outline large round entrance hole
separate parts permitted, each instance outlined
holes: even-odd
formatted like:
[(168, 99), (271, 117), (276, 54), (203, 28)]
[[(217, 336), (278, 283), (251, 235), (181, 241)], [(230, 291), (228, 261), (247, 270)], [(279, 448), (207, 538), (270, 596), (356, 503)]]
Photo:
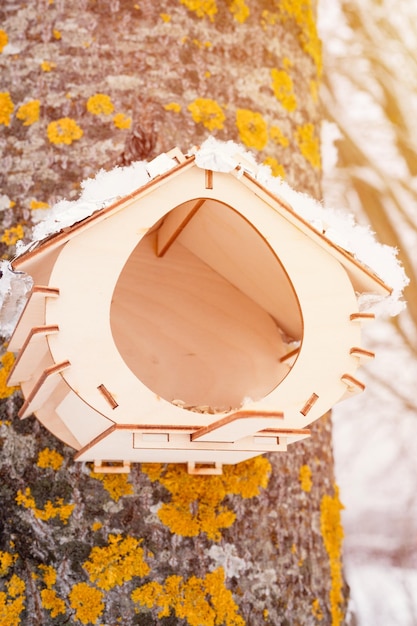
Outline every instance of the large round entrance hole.
[(200, 198), (181, 204), (171, 211), (141, 240), (128, 259), (120, 275), (113, 294), (111, 310), (111, 327), (117, 349), (132, 372), (151, 390), (164, 399), (189, 409), (213, 412), (237, 409), (250, 399), (255, 401), (264, 397), (276, 387), (290, 371), (291, 361), (287, 356), (302, 339), (302, 320), (299, 304), (292, 285), (281, 263), (260, 233), (234, 209), (218, 201)]

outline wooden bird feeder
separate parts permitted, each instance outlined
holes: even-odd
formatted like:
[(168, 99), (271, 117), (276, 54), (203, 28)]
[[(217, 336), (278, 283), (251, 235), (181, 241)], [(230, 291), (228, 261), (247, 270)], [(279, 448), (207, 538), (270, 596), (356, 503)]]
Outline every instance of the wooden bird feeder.
[(301, 218), (293, 208), (265, 188), (238, 163), (235, 170), (225, 173), (198, 168), (194, 156), (186, 158), (177, 150), (170, 155), (178, 164), (112, 205), (37, 243), (13, 262), (13, 269), (33, 276), (34, 286), (8, 346), (18, 354), (8, 384), (21, 386), (25, 400), (19, 414), (22, 419), (34, 413), (39, 421), (57, 437), (76, 450), (75, 460), (95, 462), (95, 471), (126, 472), (133, 462), (186, 462), (191, 473), (220, 473), (223, 464), (233, 464), (265, 452), (286, 451), (287, 445), (309, 435), (307, 427), (340, 400), (365, 388), (355, 373), (363, 360), (374, 355), (361, 347), (361, 324), (372, 316), (358, 312), (357, 293), (389, 294), (390, 290), (377, 276)]

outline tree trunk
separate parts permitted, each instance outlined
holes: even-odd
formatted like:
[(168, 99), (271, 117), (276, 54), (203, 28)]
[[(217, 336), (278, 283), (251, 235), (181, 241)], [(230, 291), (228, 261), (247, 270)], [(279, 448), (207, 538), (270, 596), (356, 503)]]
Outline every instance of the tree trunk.
[[(291, 446), (289, 451), (226, 467), (223, 476), (191, 477), (182, 466), (135, 466), (129, 475), (94, 475), (89, 465), (72, 462), (73, 451), (56, 440), (33, 418), (19, 421), (16, 415), (21, 399), (19, 391), (6, 389), (3, 383), (13, 360), (4, 345), (1, 374), (1, 469), (0, 624), (120, 624), (260, 625), (344, 624), (347, 599), (341, 564), (340, 504), (334, 483), (330, 417), (326, 415), (314, 425), (311, 440)], [(251, 0), (107, 0), (40, 0), (29, 2), (2, 0), (0, 46), (8, 41), (0, 55), (2, 82), (0, 100), (3, 254), (11, 256), (15, 240), (29, 233), (32, 222), (41, 218), (44, 206), (79, 195), (79, 182), (104, 168), (152, 157), (177, 145), (185, 152), (211, 135), (240, 142), (298, 190), (320, 196), (319, 111), (317, 92), (320, 76), (320, 44), (316, 34), (313, 0), (300, 2)]]

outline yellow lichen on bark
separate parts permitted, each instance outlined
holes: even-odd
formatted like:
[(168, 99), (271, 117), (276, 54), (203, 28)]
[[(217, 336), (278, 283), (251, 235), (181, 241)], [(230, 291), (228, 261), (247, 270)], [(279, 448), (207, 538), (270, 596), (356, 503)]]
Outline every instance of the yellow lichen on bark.
[(300, 485), (302, 490), (308, 493), (312, 490), (312, 471), (308, 465), (305, 464), (300, 467), (299, 473), (299, 477)]
[(279, 127), (275, 125), (274, 125), (269, 128), (269, 133), (270, 137), (274, 143), (278, 144), (284, 147), (288, 147), (290, 142), (289, 141), (289, 140), (283, 133)]
[(17, 558), (17, 555), (6, 552), (0, 551), (0, 577), (6, 576), (10, 568), (15, 562)]
[(224, 571), (221, 567), (207, 574), (205, 578), (200, 578), (193, 576), (186, 580), (176, 575), (168, 577), (163, 585), (157, 582), (151, 582), (137, 588), (132, 592), (131, 597), (135, 603), (150, 608), (159, 608), (158, 618), (168, 617), (172, 610), (178, 619), (186, 619), (190, 626), (244, 626), (245, 622), (238, 613), (238, 607), (234, 602), (232, 594), (225, 586), (225, 578)]
[(246, 4), (244, 0), (232, 0), (231, 5), (230, 3), (229, 9), (233, 16), (236, 21), (240, 23), (244, 23), (248, 18), (250, 14), (250, 9)]
[(208, 17), (210, 21), (214, 21), (214, 17), (218, 10), (216, 0), (180, 0), (180, 3), (186, 7), (186, 8), (195, 13), (197, 17), (201, 18)]
[(17, 504), (33, 511), (35, 517), (43, 521), (47, 521), (54, 518), (59, 518), (63, 524), (67, 524), (68, 520), (72, 513), (75, 506), (74, 504), (65, 504), (62, 498), (58, 498), (54, 504), (49, 499), (46, 503), (43, 509), (38, 508), (34, 498), (32, 495), (30, 487), (27, 487), (24, 492), (18, 490), (16, 498)]
[(285, 177), (285, 170), (282, 164), (281, 164), (273, 157), (266, 157), (263, 163), (268, 166), (270, 167), (272, 175), (276, 177), (286, 178)]
[(114, 106), (109, 96), (105, 94), (97, 93), (89, 98), (87, 101), (86, 106), (88, 112), (94, 115), (107, 115), (111, 114), (114, 110)]
[(32, 100), (20, 106), (16, 114), (17, 119), (21, 120), (24, 126), (29, 126), (38, 121), (40, 114), (40, 100)]
[(2, 29), (0, 29), (0, 53), (1, 53), (8, 43), (8, 36), (6, 32)]
[(339, 491), (337, 486), (334, 487), (334, 496), (324, 495), (321, 502), (321, 531), (325, 548), (329, 558), (331, 584), (329, 601), (330, 599), (331, 626), (340, 626), (343, 622), (343, 614), (342, 605), (344, 600), (342, 591), (343, 587), (342, 562), (342, 546), (344, 534), (341, 522), (341, 510), (344, 508), (339, 498)]
[(315, 598), (312, 603), (311, 609), (313, 616), (317, 619), (315, 620), (321, 621), (324, 617), (323, 613), (321, 609), (320, 602), (317, 597)]
[(271, 469), (269, 461), (264, 457), (259, 456), (234, 466), (225, 466), (223, 476), (192, 476), (187, 473), (185, 467), (181, 465), (169, 465), (165, 467), (159, 464), (143, 464), (142, 469), (153, 482), (158, 481), (166, 487), (172, 496), (171, 502), (162, 504), (158, 512), (158, 518), (174, 533), (184, 536), (194, 536), (205, 532), (209, 539), (219, 541), (221, 537), (221, 530), (232, 525), (236, 517), (234, 511), (221, 504), (227, 494), (239, 495), (244, 498), (250, 498), (258, 495), (261, 489), (266, 487)]
[(70, 605), (75, 611), (75, 619), (83, 624), (96, 624), (98, 619), (104, 610), (104, 595), (100, 590), (93, 587), (84, 582), (73, 585), (69, 595)]
[(11, 116), (14, 110), (14, 104), (10, 96), (9, 92), (0, 92), (0, 125), (10, 126), (10, 122)]
[(116, 128), (121, 129), (129, 129), (131, 126), (132, 122), (132, 118), (128, 116), (123, 113), (117, 113), (113, 118), (113, 123)]
[(141, 546), (142, 540), (129, 536), (124, 538), (120, 535), (109, 535), (107, 546), (100, 547), (96, 546), (92, 548), (88, 560), (83, 563), (84, 569), (88, 572), (91, 582), (96, 583), (98, 587), (107, 591), (116, 586), (120, 586), (134, 577), (145, 577), (150, 571), (150, 567), (144, 560), (144, 551)]
[(2, 355), (1, 360), (0, 379), (0, 399), (4, 399), (8, 397), (17, 391), (18, 387), (7, 387), (7, 380), (14, 364), (15, 360), (14, 354), (11, 352), (7, 352)]
[(15, 245), (17, 241), (21, 240), (23, 238), (24, 234), (23, 226), (20, 224), (5, 229), (3, 234), (1, 237), (0, 241), (6, 245), (11, 246)]
[[(299, 39), (301, 45), (303, 49), (313, 60), (316, 67), (317, 75), (321, 77), (322, 71), (322, 48), (320, 39), (318, 35), (314, 9), (314, 0), (279, 0), (278, 7), (278, 16), (284, 23), (289, 19), (293, 19), (296, 23), (300, 30)], [(273, 14), (266, 12), (269, 18), (268, 23), (276, 23), (277, 19), (273, 20)]]
[(57, 145), (66, 144), (64, 145), (69, 145), (78, 140), (83, 136), (83, 131), (73, 119), (67, 117), (51, 122), (47, 128), (47, 136), (50, 142)]
[(117, 502), (121, 497), (133, 494), (133, 485), (129, 481), (127, 474), (119, 474), (99, 473), (91, 472), (90, 477), (102, 482), (104, 488), (109, 494), (112, 499)]
[(265, 147), (268, 141), (268, 133), (267, 124), (262, 115), (258, 112), (246, 109), (238, 109), (236, 112), (236, 123), (239, 133), (240, 140), (247, 146), (254, 149), (261, 150)]
[(40, 591), (41, 602), (43, 608), (50, 611), (50, 617), (54, 618), (61, 614), (65, 614), (66, 612), (65, 601), (59, 598), (55, 590), (47, 588)]
[(37, 464), (38, 467), (46, 469), (48, 468), (52, 469), (56, 471), (60, 468), (63, 462), (63, 456), (56, 451), (46, 448), (39, 452)]
[(194, 102), (190, 103), (187, 108), (190, 112), (195, 123), (202, 123), (208, 130), (212, 131), (216, 129), (222, 129), (226, 118), (221, 106), (214, 100), (205, 98), (197, 98)]
[(0, 592), (0, 626), (17, 626), (21, 623), (20, 616), (25, 607), (25, 584), (23, 580), (16, 575), (14, 573), (6, 585), (7, 592)]
[(275, 97), (287, 111), (292, 112), (297, 108), (297, 101), (293, 89), (293, 82), (291, 76), (284, 70), (279, 70), (276, 68), (271, 69), (272, 87)]
[(316, 169), (321, 169), (321, 165), (320, 142), (315, 133), (315, 129), (314, 125), (310, 123), (307, 123), (298, 127), (295, 133), (295, 137), (301, 153), (308, 162)]

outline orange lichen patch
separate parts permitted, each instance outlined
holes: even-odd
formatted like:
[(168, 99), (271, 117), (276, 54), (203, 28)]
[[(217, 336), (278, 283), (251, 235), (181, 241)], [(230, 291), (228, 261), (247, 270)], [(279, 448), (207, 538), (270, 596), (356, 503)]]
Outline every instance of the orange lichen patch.
[(17, 391), (18, 387), (8, 387), (6, 383), (11, 370), (14, 364), (15, 360), (13, 353), (9, 352), (5, 352), (2, 356), (0, 360), (2, 366), (0, 370), (0, 399), (4, 399), (8, 397)]
[(302, 490), (308, 493), (312, 490), (312, 471), (308, 465), (301, 465), (299, 472), (299, 477), (300, 485)]
[(83, 624), (87, 624), (90, 623), (95, 624), (102, 613), (104, 609), (103, 594), (100, 590), (93, 587), (84, 582), (74, 584), (69, 594), (70, 605), (75, 611), (75, 619)]
[(129, 117), (122, 113), (117, 113), (113, 118), (113, 123), (116, 128), (123, 129), (128, 129), (131, 127), (132, 121), (131, 117)]
[(292, 112), (297, 108), (297, 101), (293, 89), (293, 82), (291, 76), (284, 70), (273, 69), (271, 69), (272, 87), (275, 97), (287, 111)]
[(162, 20), (166, 23), (167, 23), (171, 21), (171, 17), (170, 15), (165, 13), (161, 13), (160, 16)]
[(61, 32), (59, 30), (55, 29), (52, 30), (54, 39), (59, 40), (62, 38)]
[(9, 246), (15, 245), (17, 241), (23, 239), (24, 233), (23, 227), (20, 223), (18, 225), (5, 229), (0, 241), (5, 244)]
[(286, 173), (284, 167), (273, 157), (268, 157), (264, 160), (264, 164), (269, 166), (271, 170), (272, 175), (278, 177), (285, 178)]
[(8, 36), (6, 32), (2, 29), (0, 29), (0, 53), (2, 52), (4, 47), (8, 44)]
[(99, 530), (103, 527), (103, 524), (100, 522), (94, 522), (91, 527), (91, 529), (94, 533), (95, 532)]
[(0, 551), (0, 577), (6, 576), (11, 566), (15, 563), (17, 559), (17, 555), (6, 552)]
[(23, 493), (20, 489), (16, 497), (17, 504), (32, 510), (36, 518), (45, 521), (58, 517), (62, 521), (63, 525), (67, 523), (69, 518), (72, 513), (75, 506), (74, 504), (64, 504), (63, 498), (58, 498), (54, 505), (49, 499), (46, 503), (44, 508), (42, 509), (37, 508), (36, 503), (31, 493), (30, 487), (27, 487)]
[(295, 133), (295, 137), (302, 155), (314, 168), (319, 169), (321, 168), (320, 144), (319, 139), (315, 134), (315, 130), (314, 125), (310, 123), (307, 123), (298, 127)]
[(20, 623), (20, 615), (25, 607), (25, 582), (16, 575), (13, 575), (6, 585), (7, 592), (0, 592), (0, 626), (18, 626)]
[(121, 474), (99, 473), (91, 472), (90, 477), (102, 482), (104, 488), (109, 494), (112, 499), (117, 502), (120, 498), (120, 497), (133, 494), (133, 485), (129, 482), (127, 474)]
[(37, 200), (32, 199), (29, 206), (31, 210), (46, 209), (47, 209), (51, 206), (48, 203), (40, 201), (35, 201)]
[(268, 142), (268, 132), (266, 122), (260, 113), (246, 109), (238, 109), (236, 112), (236, 123), (241, 141), (247, 146), (258, 150), (262, 150)]
[(51, 71), (56, 67), (56, 63), (47, 61), (44, 60), (41, 64), (41, 67), (42, 71), (46, 72), (50, 72)]
[(97, 584), (100, 588), (108, 591), (114, 587), (122, 585), (136, 576), (143, 577), (147, 575), (150, 571), (150, 567), (144, 560), (144, 550), (140, 546), (143, 541), (130, 536), (124, 538), (120, 535), (109, 535), (107, 546), (102, 547), (94, 546), (89, 555), (89, 560), (83, 563), (83, 566), (88, 573), (91, 581)]
[(57, 577), (57, 574), (55, 569), (52, 566), (48, 565), (42, 564), (37, 567), (43, 572), (43, 580), (49, 590), (51, 588), (56, 584)]
[(39, 468), (50, 468), (56, 471), (60, 468), (62, 464), (64, 459), (62, 455), (56, 451), (46, 448), (39, 452), (37, 464)]
[(203, 124), (208, 130), (212, 131), (216, 129), (222, 129), (224, 125), (225, 115), (220, 105), (215, 100), (203, 98), (197, 98), (194, 102), (190, 103), (187, 108), (191, 113), (194, 122)]
[(324, 616), (320, 605), (320, 602), (318, 598), (315, 598), (312, 603), (311, 610), (313, 615), (318, 621), (322, 620)]
[(269, 129), (269, 135), (272, 140), (275, 143), (283, 146), (284, 147), (288, 147), (290, 142), (288, 138), (286, 137), (278, 126), (271, 126)]
[(176, 575), (168, 577), (163, 585), (156, 582), (151, 582), (135, 589), (131, 595), (134, 602), (149, 608), (159, 608), (158, 618), (168, 617), (172, 610), (178, 619), (186, 619), (190, 626), (213, 626), (217, 625), (232, 626), (242, 626), (246, 623), (238, 613), (238, 607), (234, 601), (231, 593), (225, 586), (225, 578), (224, 571), (221, 567), (208, 574), (205, 578), (191, 577), (186, 581), (181, 577)]
[(0, 125), (10, 126), (10, 119), (14, 109), (14, 104), (10, 96), (9, 92), (0, 92)]
[(40, 591), (41, 603), (43, 608), (50, 611), (50, 617), (54, 618), (61, 614), (65, 614), (66, 612), (65, 601), (58, 597), (56, 591), (48, 588), (49, 589), (43, 589)]
[(330, 601), (330, 609), (332, 621), (331, 626), (340, 626), (343, 622), (343, 613), (341, 606), (344, 600), (342, 591), (343, 587), (342, 564), (342, 546), (344, 534), (341, 522), (341, 511), (344, 508), (339, 498), (339, 491), (337, 486), (334, 486), (334, 496), (324, 495), (321, 502), (321, 532), (325, 548), (329, 558), (331, 585), (329, 597)]
[(164, 105), (164, 109), (167, 111), (171, 111), (177, 113), (179, 113), (180, 112), (182, 108), (180, 104), (176, 102), (171, 102)]
[(221, 537), (221, 530), (232, 525), (236, 517), (235, 513), (229, 508), (221, 504), (227, 494), (239, 495), (244, 498), (250, 498), (259, 494), (261, 488), (265, 488), (268, 482), (271, 467), (269, 461), (265, 457), (259, 456), (234, 466), (230, 465), (224, 467), (224, 473), (219, 476), (190, 476), (182, 465), (172, 465), (164, 466), (160, 464), (142, 465), (142, 470), (148, 475), (152, 482), (158, 481), (168, 489), (172, 497), (171, 502), (162, 504), (158, 512), (158, 518), (174, 533), (184, 536), (194, 536), (205, 532), (209, 539), (219, 541)]
[(107, 115), (111, 114), (114, 110), (114, 106), (109, 95), (99, 93), (92, 96), (87, 100), (86, 107), (88, 112), (95, 115), (99, 115), (102, 114)]
[(248, 18), (250, 14), (250, 9), (246, 4), (244, 0), (232, 0), (231, 5), (230, 3), (229, 9), (233, 16), (236, 21), (240, 23), (244, 23)]
[(20, 106), (16, 114), (17, 119), (23, 121), (23, 125), (27, 126), (31, 125), (39, 120), (40, 114), (40, 100), (32, 100)]
[(82, 130), (73, 119), (66, 117), (50, 123), (47, 128), (47, 135), (50, 142), (58, 145), (62, 144), (69, 145), (83, 136), (83, 132)]
[(214, 17), (218, 11), (217, 6), (216, 0), (180, 0), (180, 3), (184, 5), (188, 9), (196, 14), (200, 18), (208, 17), (213, 23)]

